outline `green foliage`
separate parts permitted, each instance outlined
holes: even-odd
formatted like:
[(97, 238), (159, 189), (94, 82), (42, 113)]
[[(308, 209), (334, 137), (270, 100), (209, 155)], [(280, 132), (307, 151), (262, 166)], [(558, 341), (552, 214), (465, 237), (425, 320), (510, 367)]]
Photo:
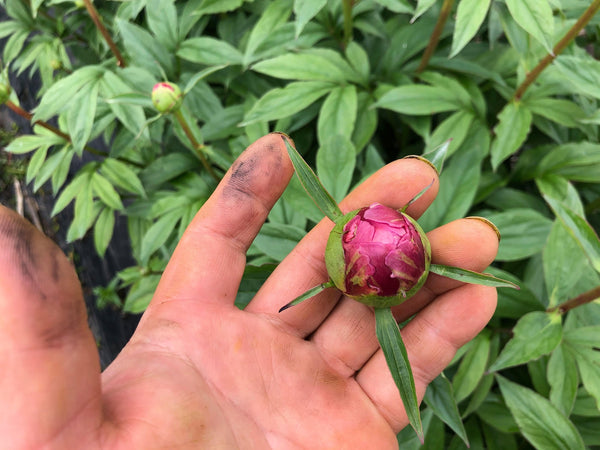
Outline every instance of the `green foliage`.
[[(108, 286), (95, 288), (99, 304), (117, 306), (130, 313), (143, 312), (183, 231), (239, 153), (261, 135), (274, 130), (289, 133), (336, 201), (385, 163), (410, 154), (426, 154), (437, 161), (445, 158), (438, 197), (420, 221), (425, 231), (466, 215), (489, 217), (503, 235), (498, 256), (489, 273), (519, 284), (522, 290), (499, 289), (498, 307), (491, 322), (472, 343), (461, 349), (443, 376), (435, 380), (426, 396), (421, 417), (426, 448), (460, 448), (468, 441), (472, 448), (582, 448), (600, 445), (600, 244), (597, 233), (600, 223), (600, 84), (598, 0), (360, 0), (223, 0), (94, 2), (110, 40), (95, 26), (87, 10), (68, 0), (0, 0), (9, 18), (0, 24), (0, 38), (7, 38), (2, 55), (3, 67), (13, 74), (39, 75), (42, 84), (32, 121), (39, 121), (32, 135), (17, 136), (5, 149), (28, 162), (22, 176), (36, 189), (48, 189), (55, 195), (54, 216), (71, 207), (75, 215), (66, 233), (69, 241), (89, 237), (101, 256), (111, 242), (117, 214), (126, 222), (135, 266), (122, 270)], [(294, 178), (251, 248), (237, 303), (242, 308), (281, 259), (323, 215)], [(158, 115), (149, 96), (158, 81), (176, 82), (185, 93), (180, 115)], [(398, 434), (402, 448), (422, 447), (410, 429)], [(447, 6), (453, 7), (446, 20), (438, 21)], [(19, 105), (14, 91), (8, 100)]]

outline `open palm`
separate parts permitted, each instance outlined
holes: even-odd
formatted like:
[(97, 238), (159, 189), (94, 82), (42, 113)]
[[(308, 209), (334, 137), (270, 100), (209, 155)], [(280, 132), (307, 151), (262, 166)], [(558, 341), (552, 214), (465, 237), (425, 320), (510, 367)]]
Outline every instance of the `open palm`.
[[(7, 448), (312, 448), (395, 448), (397, 432), (408, 423), (400, 398), (377, 343), (373, 310), (330, 289), (280, 314), (277, 310), (296, 296), (327, 279), (323, 258), (327, 234), (333, 225), (327, 218), (317, 225), (275, 271), (243, 312), (233, 305), (245, 264), (245, 253), (293, 173), (281, 136), (273, 133), (255, 142), (236, 162), (185, 232), (133, 337), (115, 361), (101, 375), (94, 339), (87, 325), (81, 290), (73, 268), (56, 246), (10, 210), (0, 207), (0, 345), (4, 362), (0, 385), (0, 437)], [(457, 349), (483, 329), (495, 309), (496, 295), (494, 288), (469, 285), (431, 275), (423, 289), (408, 302), (393, 310), (399, 321), (418, 313), (402, 331), (414, 373), (420, 399), (427, 385), (448, 364)], [(433, 200), (438, 187), (437, 175), (426, 162), (412, 158), (397, 161), (381, 169), (340, 204), (344, 212), (376, 201), (399, 209), (435, 177), (434, 186), (407, 210), (417, 218)], [(481, 271), (494, 259), (499, 241), (493, 229), (480, 219), (460, 219), (430, 232), (433, 262)]]

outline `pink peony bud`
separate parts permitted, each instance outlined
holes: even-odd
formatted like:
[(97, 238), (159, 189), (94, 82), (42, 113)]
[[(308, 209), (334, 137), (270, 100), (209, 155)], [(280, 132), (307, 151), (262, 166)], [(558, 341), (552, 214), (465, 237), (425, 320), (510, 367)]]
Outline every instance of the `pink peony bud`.
[(427, 278), (431, 258), (429, 241), (420, 227), (413, 219), (404, 213), (374, 202), (371, 206), (351, 212), (336, 224), (329, 237), (325, 259), (328, 272), (335, 286), (345, 294), (363, 303), (377, 307), (387, 307), (402, 303), (418, 291)]
[(181, 106), (183, 99), (183, 95), (180, 89), (176, 84), (168, 82), (161, 82), (154, 85), (151, 97), (154, 105), (158, 112), (163, 113), (167, 113), (177, 111)]

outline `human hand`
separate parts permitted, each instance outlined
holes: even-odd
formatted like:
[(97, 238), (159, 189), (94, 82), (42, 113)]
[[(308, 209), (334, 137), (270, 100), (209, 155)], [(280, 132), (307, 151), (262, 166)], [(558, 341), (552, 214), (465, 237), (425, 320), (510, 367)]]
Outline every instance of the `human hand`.
[[(376, 338), (373, 310), (330, 289), (278, 315), (277, 310), (302, 292), (327, 280), (323, 257), (327, 235), (334, 224), (324, 218), (279, 266), (243, 312), (233, 305), (244, 268), (246, 250), (293, 173), (281, 135), (272, 134), (258, 140), (243, 153), (185, 232), (135, 333), (116, 360), (101, 375), (94, 338), (88, 328), (81, 289), (73, 268), (57, 247), (16, 214), (0, 206), (0, 347), (4, 357), (0, 388), (3, 405), (0, 415), (0, 435), (5, 448), (288, 448), (395, 448), (397, 432), (409, 423)], [(446, 367), (458, 348), (477, 335), (491, 317), (496, 305), (495, 288), (458, 282), (431, 274), (422, 291), (393, 311), (399, 322), (418, 312), (402, 333), (412, 366), (418, 395), (421, 399), (428, 383)], [(387, 165), (360, 186), (340, 204), (344, 212), (376, 201), (399, 209), (435, 177), (433, 187), (408, 208), (408, 214), (418, 218), (435, 197), (439, 183), (432, 167), (413, 157)], [(482, 271), (494, 260), (499, 242), (495, 231), (482, 220), (461, 219), (429, 232), (433, 262)]]

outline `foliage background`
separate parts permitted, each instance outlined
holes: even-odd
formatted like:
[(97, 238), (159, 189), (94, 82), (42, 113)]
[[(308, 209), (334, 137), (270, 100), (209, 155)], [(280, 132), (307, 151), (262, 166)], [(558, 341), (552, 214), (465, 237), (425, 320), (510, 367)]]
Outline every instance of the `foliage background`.
[[(119, 271), (108, 285), (95, 287), (97, 304), (135, 314), (143, 311), (183, 230), (237, 155), (255, 139), (275, 129), (290, 134), (336, 200), (385, 163), (413, 153), (433, 158), (442, 150), (447, 151), (438, 198), (419, 222), (427, 230), (469, 214), (492, 219), (502, 233), (499, 255), (491, 272), (519, 283), (521, 291), (499, 290), (499, 305), (490, 325), (458, 354), (449, 368), (430, 386), (422, 410), (428, 448), (523, 448), (590, 448), (600, 445), (600, 245), (595, 229), (600, 225), (599, 62), (598, 0), (271, 0), (132, 0), (128, 1), (2, 0), (8, 19), (2, 23), (4, 84), (19, 74), (41, 80), (34, 111), (23, 110), (14, 91), (5, 106), (34, 124), (34, 133), (13, 138), (4, 151), (24, 158), (24, 178), (34, 190), (50, 191), (55, 198), (52, 215), (69, 217), (67, 240), (92, 239), (98, 255), (104, 255), (118, 229), (130, 244), (133, 265)], [(322, 215), (294, 180), (274, 209), (249, 252), (248, 265), (237, 301), (242, 308), (273, 268)], [(157, 115), (150, 100), (152, 85), (162, 79), (177, 83), (186, 93), (181, 115)], [(397, 437), (402, 448), (422, 448), (409, 428)]]

